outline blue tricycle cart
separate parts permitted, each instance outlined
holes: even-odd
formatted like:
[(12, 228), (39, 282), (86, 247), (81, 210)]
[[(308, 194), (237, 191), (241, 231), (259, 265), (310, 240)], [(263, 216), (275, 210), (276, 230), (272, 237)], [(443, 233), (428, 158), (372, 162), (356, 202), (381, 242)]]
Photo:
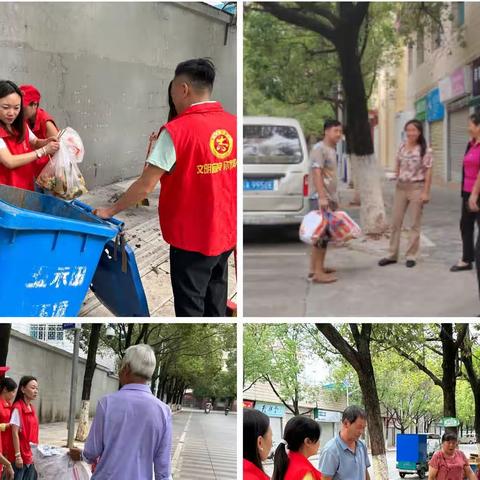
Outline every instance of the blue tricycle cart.
[(424, 479), (428, 471), (428, 467), (429, 455), (427, 451), (427, 442), (428, 434), (398, 434), (397, 437), (396, 464), (400, 477), (403, 478), (408, 474), (417, 474), (420, 479)]

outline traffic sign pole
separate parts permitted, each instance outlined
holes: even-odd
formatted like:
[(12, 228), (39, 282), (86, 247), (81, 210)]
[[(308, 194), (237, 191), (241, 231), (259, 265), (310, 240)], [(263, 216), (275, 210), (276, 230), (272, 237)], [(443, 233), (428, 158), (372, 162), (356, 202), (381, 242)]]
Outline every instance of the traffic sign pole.
[(74, 328), (74, 347), (72, 361), (71, 390), (70, 388), (70, 401), (68, 423), (68, 439), (67, 444), (68, 448), (72, 448), (74, 445), (74, 438), (76, 405), (78, 374), (78, 361), (79, 355), (80, 333), (80, 327), (77, 323)]

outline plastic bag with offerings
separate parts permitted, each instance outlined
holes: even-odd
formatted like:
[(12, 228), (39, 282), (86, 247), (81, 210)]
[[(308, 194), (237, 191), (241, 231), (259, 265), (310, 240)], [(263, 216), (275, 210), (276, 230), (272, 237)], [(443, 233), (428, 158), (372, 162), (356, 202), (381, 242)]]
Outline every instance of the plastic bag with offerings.
[(78, 164), (82, 162), (85, 152), (82, 140), (78, 134), (74, 129), (67, 127), (59, 139), (60, 147), (43, 169), (37, 179), (37, 184), (54, 194), (54, 195), (67, 200), (77, 198), (88, 191), (86, 187), (84, 178), (79, 169)]

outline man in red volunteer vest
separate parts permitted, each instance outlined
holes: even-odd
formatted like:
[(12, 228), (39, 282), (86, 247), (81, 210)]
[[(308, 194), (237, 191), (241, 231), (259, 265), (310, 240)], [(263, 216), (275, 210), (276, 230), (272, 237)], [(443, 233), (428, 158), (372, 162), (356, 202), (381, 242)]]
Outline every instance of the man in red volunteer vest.
[[(31, 85), (22, 85), (19, 87), (23, 95), (23, 105), (24, 117), (35, 136), (40, 139), (46, 139), (57, 136), (59, 131), (52, 116), (40, 107), (41, 94), (35, 86)], [(44, 156), (36, 161), (34, 168), (35, 177), (37, 177), (49, 160), (49, 156)]]
[(211, 100), (216, 68), (209, 59), (193, 59), (181, 63), (177, 66), (171, 88), (171, 96), (177, 115), (161, 128), (158, 140), (147, 161), (148, 165), (142, 175), (112, 207), (96, 210), (97, 216), (108, 218), (142, 200), (161, 181), (159, 208), (160, 223), (163, 236), (170, 245), (170, 268), (176, 315), (206, 317), (226, 316), (228, 266), (228, 259), (236, 244), (236, 181), (237, 169), (236, 146), (236, 117), (224, 111), (220, 103)]

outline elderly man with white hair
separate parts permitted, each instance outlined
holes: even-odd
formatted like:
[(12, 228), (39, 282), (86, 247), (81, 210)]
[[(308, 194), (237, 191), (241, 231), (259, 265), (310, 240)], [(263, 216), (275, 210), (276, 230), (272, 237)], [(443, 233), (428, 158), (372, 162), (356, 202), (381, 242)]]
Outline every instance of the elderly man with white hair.
[(89, 463), (97, 463), (92, 480), (153, 480), (169, 480), (171, 476), (172, 419), (169, 407), (154, 396), (147, 384), (154, 372), (156, 364), (155, 354), (149, 345), (136, 345), (127, 349), (121, 364), (119, 374), (121, 389), (114, 393), (103, 397), (99, 402), (83, 452), (76, 448), (70, 450), (70, 455), (74, 461), (82, 458)]

